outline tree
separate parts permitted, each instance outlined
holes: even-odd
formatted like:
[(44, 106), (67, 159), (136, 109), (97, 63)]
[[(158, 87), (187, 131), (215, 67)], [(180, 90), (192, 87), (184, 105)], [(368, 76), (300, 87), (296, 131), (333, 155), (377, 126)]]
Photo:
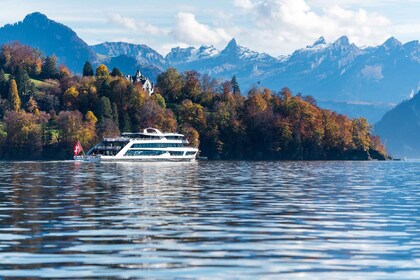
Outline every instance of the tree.
[(30, 76), (36, 76), (40, 75), (42, 62), (40, 56), (41, 56), (39, 51), (28, 46), (21, 44), (17, 42), (6, 44), (1, 47), (0, 58), (0, 68), (2, 68), (7, 72), (14, 75), (18, 66), (24, 69)]
[(96, 76), (97, 78), (101, 78), (109, 76), (108, 68), (103, 64), (100, 64), (96, 69)]
[(186, 125), (182, 127), (181, 132), (183, 133), (190, 144), (191, 146), (196, 147), (198, 148), (200, 144), (198, 131), (191, 126), (190, 125)]
[(31, 96), (29, 100), (26, 105), (26, 108), (27, 112), (32, 113), (37, 115), (38, 113), (39, 115), (39, 110), (37, 102), (34, 100), (32, 96)]
[(114, 67), (111, 73), (111, 76), (114, 77), (123, 77), (123, 73), (116, 67)]
[(69, 69), (65, 66), (64, 65), (60, 65), (59, 69), (59, 73), (58, 75), (60, 79), (67, 79), (71, 78), (71, 74)]
[(8, 111), (4, 117), (5, 129), (7, 133), (6, 144), (5, 142), (8, 157), (19, 158), (33, 158), (39, 155), (42, 151), (42, 140), (40, 121), (41, 121), (35, 114), (27, 113), (23, 111)]
[(85, 77), (89, 77), (94, 76), (94, 72), (91, 64), (89, 61), (86, 61), (83, 68), (83, 76)]
[(353, 120), (353, 141), (357, 149), (359, 149), (363, 151), (368, 151), (369, 148), (371, 144), (370, 132), (372, 128), (367, 122), (368, 121), (364, 118), (358, 118)]
[(30, 79), (28, 74), (26, 70), (23, 67), (19, 66), (18, 66), (15, 73), (15, 78), (19, 94), (20, 94), (20, 96), (30, 95), (31, 85)]
[(160, 89), (162, 96), (169, 102), (174, 102), (179, 100), (181, 96), (181, 91), (183, 84), (183, 80), (182, 82), (181, 76), (175, 68), (170, 68), (158, 76), (157, 81), (157, 85)]
[(163, 95), (158, 94), (154, 94), (153, 96), (152, 94), (152, 98), (161, 108), (166, 109), (166, 104), (165, 99), (161, 96)]
[(80, 135), (83, 129), (83, 118), (82, 114), (78, 111), (61, 111), (57, 117), (55, 121), (59, 132), (59, 141), (64, 144), (65, 147), (71, 147), (67, 149), (70, 150), (80, 137)]
[(102, 96), (99, 100), (99, 104), (98, 104), (96, 112), (98, 117), (100, 121), (103, 121), (105, 119), (111, 119), (112, 117), (112, 109), (110, 101), (108, 97)]
[(101, 139), (105, 138), (106, 137), (119, 137), (121, 134), (117, 124), (116, 124), (110, 119), (104, 119), (103, 121), (99, 122), (96, 129), (98, 138)]
[(16, 81), (13, 79), (11, 79), (9, 85), (9, 105), (11, 110), (17, 112), (20, 110), (21, 106), (21, 101), (18, 92)]
[(0, 98), (7, 98), (8, 94), (8, 86), (6, 77), (4, 72), (3, 69), (0, 69)]
[(189, 99), (195, 102), (197, 102), (202, 91), (200, 81), (200, 75), (198, 72), (194, 71), (187, 71), (182, 74), (183, 84), (182, 92), (183, 96), (183, 99)]
[(206, 119), (204, 111), (204, 109), (201, 105), (193, 103), (192, 101), (187, 99), (183, 101), (178, 115), (180, 125), (188, 124), (195, 128), (196, 129), (201, 132), (202, 131), (206, 128)]
[(118, 128), (119, 125), (119, 116), (118, 118), (119, 114), (117, 105), (114, 101), (112, 104), (112, 119), (114, 123)]
[(241, 94), (241, 91), (239, 85), (237, 81), (236, 75), (234, 75), (231, 80), (231, 85), (233, 94)]
[(79, 92), (76, 88), (77, 87), (72, 86), (65, 91), (63, 95), (63, 104), (65, 108), (70, 109), (76, 109), (77, 107), (78, 102)]
[(41, 75), (42, 78), (47, 79), (54, 79), (58, 77), (57, 62), (57, 57), (55, 56), (47, 56), (42, 66)]

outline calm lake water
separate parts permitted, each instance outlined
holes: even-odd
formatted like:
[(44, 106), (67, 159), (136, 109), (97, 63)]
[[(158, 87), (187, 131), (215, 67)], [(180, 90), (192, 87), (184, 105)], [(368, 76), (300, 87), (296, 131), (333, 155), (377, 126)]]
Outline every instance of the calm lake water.
[(280, 278), (341, 279), (420, 279), (420, 162), (208, 162), (189, 163), (107, 163), (97, 164), (66, 162), (0, 162), (0, 277), (103, 278), (194, 278), (217, 279), (223, 278), (276, 279)]

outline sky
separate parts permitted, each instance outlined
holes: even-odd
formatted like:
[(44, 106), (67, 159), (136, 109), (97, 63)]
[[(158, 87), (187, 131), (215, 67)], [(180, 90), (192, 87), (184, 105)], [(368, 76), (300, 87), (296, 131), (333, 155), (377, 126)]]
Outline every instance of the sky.
[(37, 11), (46, 14), (49, 18), (69, 26), (85, 41), (90, 45), (110, 41), (120, 41), (148, 45), (164, 55), (174, 47), (212, 45), (222, 50), (233, 37), (239, 44), (259, 52), (264, 52), (274, 56), (286, 55), (296, 50), (310, 45), (322, 36), (331, 43), (343, 35), (348, 36), (350, 41), (361, 47), (380, 45), (392, 35), (404, 43), (420, 39), (420, 0), (343, 0), (339, 1), (323, 0), (214, 0), (208, 1), (190, 0), (27, 0), (0, 0), (0, 26), (21, 21), (28, 14)]

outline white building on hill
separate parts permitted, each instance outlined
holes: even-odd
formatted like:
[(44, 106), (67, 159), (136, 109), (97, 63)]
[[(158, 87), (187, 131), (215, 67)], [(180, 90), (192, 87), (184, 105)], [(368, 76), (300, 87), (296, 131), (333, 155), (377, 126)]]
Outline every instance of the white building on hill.
[(150, 96), (154, 93), (154, 85), (147, 77), (143, 76), (139, 70), (137, 70), (135, 75), (134, 76), (128, 75), (125, 77), (132, 83), (141, 83), (144, 90), (149, 93), (149, 97)]

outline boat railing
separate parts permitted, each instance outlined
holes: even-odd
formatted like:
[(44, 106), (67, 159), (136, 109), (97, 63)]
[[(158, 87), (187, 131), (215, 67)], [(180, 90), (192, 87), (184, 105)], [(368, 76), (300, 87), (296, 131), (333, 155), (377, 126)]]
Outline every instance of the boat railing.
[(163, 141), (161, 140), (168, 141), (181, 141), (181, 143), (185, 144), (189, 144), (189, 142), (187, 140), (183, 139), (168, 139), (161, 137), (163, 138), (135, 138), (125, 137), (122, 137), (118, 138), (104, 138), (104, 141), (108, 142), (123, 141), (135, 140), (152, 141)]

